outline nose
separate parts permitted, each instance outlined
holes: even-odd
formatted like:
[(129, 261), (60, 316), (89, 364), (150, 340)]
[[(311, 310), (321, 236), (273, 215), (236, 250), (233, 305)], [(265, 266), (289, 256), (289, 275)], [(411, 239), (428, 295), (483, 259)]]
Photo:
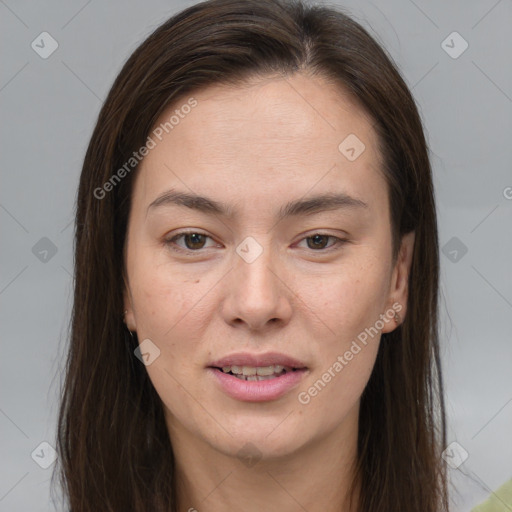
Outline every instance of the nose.
[(268, 243), (255, 259), (245, 258), (243, 252), (237, 253), (234, 258), (234, 268), (229, 274), (229, 280), (222, 313), (226, 322), (233, 326), (240, 325), (245, 325), (252, 331), (264, 330), (278, 325), (281, 327), (287, 324), (291, 318), (293, 293), (287, 279), (286, 272), (278, 264), (278, 259), (272, 255)]

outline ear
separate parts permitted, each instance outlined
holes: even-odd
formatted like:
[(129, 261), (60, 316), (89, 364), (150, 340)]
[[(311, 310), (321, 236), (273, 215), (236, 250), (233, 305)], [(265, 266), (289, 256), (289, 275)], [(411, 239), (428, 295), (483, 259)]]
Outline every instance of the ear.
[(415, 231), (403, 235), (399, 252), (392, 274), (389, 293), (387, 308), (399, 314), (399, 320), (392, 319), (390, 322), (386, 322), (382, 332), (384, 333), (393, 331), (404, 319), (407, 311), (407, 303), (409, 288), (408, 284), (414, 249)]
[(134, 314), (133, 309), (133, 304), (131, 292), (126, 278), (123, 272), (123, 281), (124, 285), (123, 290), (123, 306), (124, 304), (123, 313), (123, 320), (130, 331), (135, 332), (136, 330), (136, 323)]

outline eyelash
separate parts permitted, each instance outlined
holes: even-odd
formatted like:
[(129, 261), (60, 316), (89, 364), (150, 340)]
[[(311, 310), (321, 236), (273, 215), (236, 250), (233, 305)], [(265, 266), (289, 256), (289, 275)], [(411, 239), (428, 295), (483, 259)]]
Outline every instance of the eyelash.
[[(184, 248), (176, 245), (174, 241), (188, 234), (196, 234), (201, 235), (207, 238), (213, 239), (205, 233), (195, 230), (190, 231), (183, 231), (173, 236), (172, 238), (164, 240), (164, 244), (174, 251), (180, 253), (190, 255), (194, 253), (200, 253), (203, 249), (203, 248), (195, 250)], [(336, 240), (336, 243), (327, 248), (316, 249), (309, 249), (315, 253), (326, 253), (336, 249), (349, 242), (349, 240), (325, 233), (317, 232), (309, 236), (303, 238), (299, 242), (319, 236), (331, 238)]]

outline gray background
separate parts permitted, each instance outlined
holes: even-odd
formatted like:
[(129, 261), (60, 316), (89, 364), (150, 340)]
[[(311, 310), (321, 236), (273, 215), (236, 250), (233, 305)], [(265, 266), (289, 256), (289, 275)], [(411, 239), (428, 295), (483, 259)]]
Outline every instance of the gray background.
[[(53, 465), (44, 470), (39, 464), (50, 463), (51, 449), (41, 442), (54, 443), (59, 386), (66, 347), (66, 332), (71, 309), (73, 208), (82, 159), (103, 99), (126, 58), (153, 29), (175, 12), (196, 2), (162, 1), (46, 1), (0, 0), (2, 64), (0, 71), (2, 186), (0, 190), (0, 218), (2, 233), (0, 289), (2, 340), (0, 414), (2, 461), (0, 472), (0, 511), (48, 511), (62, 508), (50, 502), (50, 479)], [(469, 456), (458, 468), (450, 470), (454, 487), (452, 511), (468, 511), (512, 476), (512, 347), (510, 334), (512, 313), (511, 233), (512, 235), (512, 69), (512, 0), (452, 1), (389, 0), (378, 3), (351, 1), (339, 2), (387, 48), (397, 62), (420, 107), (430, 145), (436, 185), (442, 252), (442, 341), (449, 421), (449, 442), (456, 441), (461, 447), (449, 453), (453, 461), (466, 451)], [(45, 30), (59, 43), (56, 51), (44, 60), (30, 45)], [(456, 30), (469, 45), (464, 54), (451, 58), (463, 48), (463, 40), (446, 37)]]

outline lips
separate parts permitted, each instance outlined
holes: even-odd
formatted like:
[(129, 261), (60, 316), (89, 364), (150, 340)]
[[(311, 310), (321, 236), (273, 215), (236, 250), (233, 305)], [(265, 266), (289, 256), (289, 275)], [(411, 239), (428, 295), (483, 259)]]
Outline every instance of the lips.
[(240, 353), (227, 356), (211, 363), (207, 368), (225, 394), (239, 401), (259, 402), (276, 400), (290, 392), (294, 388), (298, 386), (300, 382), (307, 373), (308, 368), (300, 361), (284, 354), (276, 353), (257, 354)]
[(237, 353), (226, 356), (209, 364), (208, 367), (221, 369), (224, 367), (230, 367), (234, 366), (241, 367), (260, 367), (279, 366), (288, 367), (292, 369), (306, 369), (306, 365), (300, 361), (287, 355), (273, 352), (275, 353), (254, 354), (246, 353)]

